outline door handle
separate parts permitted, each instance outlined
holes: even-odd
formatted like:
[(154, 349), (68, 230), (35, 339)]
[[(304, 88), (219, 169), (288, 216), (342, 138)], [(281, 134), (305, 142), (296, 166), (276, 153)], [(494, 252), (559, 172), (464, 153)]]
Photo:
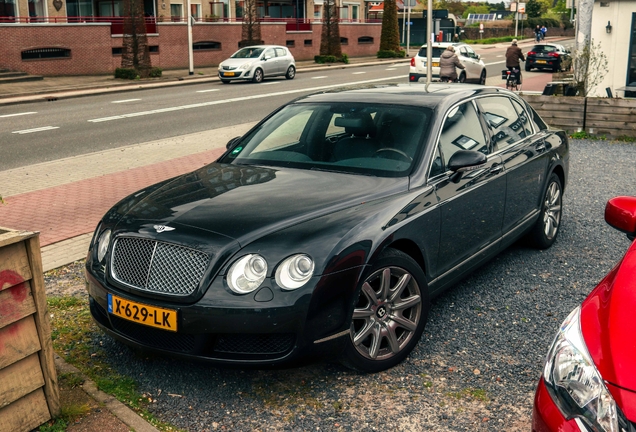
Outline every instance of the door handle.
[(497, 174), (503, 171), (504, 166), (501, 164), (495, 164), (497, 165), (493, 165), (489, 171), (492, 174)]
[(544, 142), (542, 142), (536, 146), (535, 149), (538, 153), (541, 153), (545, 151), (546, 150), (546, 146)]

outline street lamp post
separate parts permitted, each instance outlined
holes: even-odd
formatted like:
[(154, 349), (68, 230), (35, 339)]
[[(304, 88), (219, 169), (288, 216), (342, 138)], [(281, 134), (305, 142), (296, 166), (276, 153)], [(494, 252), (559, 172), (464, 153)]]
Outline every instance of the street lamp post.
[(189, 70), (189, 75), (194, 75), (193, 64), (193, 51), (192, 22), (193, 18), (191, 14), (191, 0), (187, 0), (186, 5), (187, 9), (186, 13), (187, 19), (188, 46)]

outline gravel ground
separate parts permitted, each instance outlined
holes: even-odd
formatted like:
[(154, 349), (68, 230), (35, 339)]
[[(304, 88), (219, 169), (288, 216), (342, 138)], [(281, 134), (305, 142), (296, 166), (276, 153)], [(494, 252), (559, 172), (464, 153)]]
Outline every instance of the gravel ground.
[[(372, 375), (360, 375), (335, 364), (322, 363), (281, 370), (253, 370), (227, 369), (157, 357), (142, 357), (106, 336), (95, 337), (96, 348), (101, 343), (116, 369), (138, 381), (142, 392), (154, 401), (150, 409), (161, 419), (189, 431), (221, 430), (244, 431), (368, 430), (389, 429), (402, 431), (529, 430), (533, 395), (547, 349), (560, 323), (621, 257), (629, 243), (625, 237), (605, 224), (602, 213), (607, 199), (617, 195), (633, 195), (636, 175), (636, 145), (598, 141), (573, 140), (571, 144), (571, 164), (568, 188), (565, 193), (562, 226), (557, 242), (548, 251), (537, 251), (517, 243), (457, 286), (434, 300), (428, 324), (420, 343), (405, 362), (392, 370)], [(76, 280), (77, 264), (56, 280)], [(49, 277), (48, 282), (55, 291), (55, 278)]]

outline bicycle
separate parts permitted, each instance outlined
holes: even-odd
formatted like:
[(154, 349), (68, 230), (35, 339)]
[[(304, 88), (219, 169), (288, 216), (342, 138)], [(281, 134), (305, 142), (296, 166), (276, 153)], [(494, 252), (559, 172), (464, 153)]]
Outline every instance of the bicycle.
[(506, 89), (513, 91), (519, 91), (521, 87), (521, 73), (520, 69), (514, 68), (513, 67), (513, 71), (507, 70), (502, 71), (502, 79), (506, 79)]

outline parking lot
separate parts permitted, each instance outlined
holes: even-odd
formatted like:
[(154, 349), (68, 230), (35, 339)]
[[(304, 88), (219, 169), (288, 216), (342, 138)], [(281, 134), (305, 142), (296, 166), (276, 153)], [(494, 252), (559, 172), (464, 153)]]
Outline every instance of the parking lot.
[(521, 243), (514, 245), (469, 278), (434, 301), (429, 321), (419, 344), (407, 360), (394, 369), (374, 375), (359, 375), (337, 364), (321, 363), (276, 370), (231, 369), (158, 357), (141, 356), (100, 333), (93, 342), (98, 355), (107, 357), (115, 369), (139, 382), (140, 392), (153, 401), (150, 410), (162, 420), (189, 431), (218, 430), (450, 430), (529, 430), (533, 395), (547, 349), (560, 323), (618, 260), (629, 244), (627, 237), (604, 224), (603, 211), (607, 199), (617, 195), (634, 195), (636, 148), (635, 144), (572, 139), (569, 183), (565, 192), (562, 228), (555, 246), (545, 251), (537, 251)]

